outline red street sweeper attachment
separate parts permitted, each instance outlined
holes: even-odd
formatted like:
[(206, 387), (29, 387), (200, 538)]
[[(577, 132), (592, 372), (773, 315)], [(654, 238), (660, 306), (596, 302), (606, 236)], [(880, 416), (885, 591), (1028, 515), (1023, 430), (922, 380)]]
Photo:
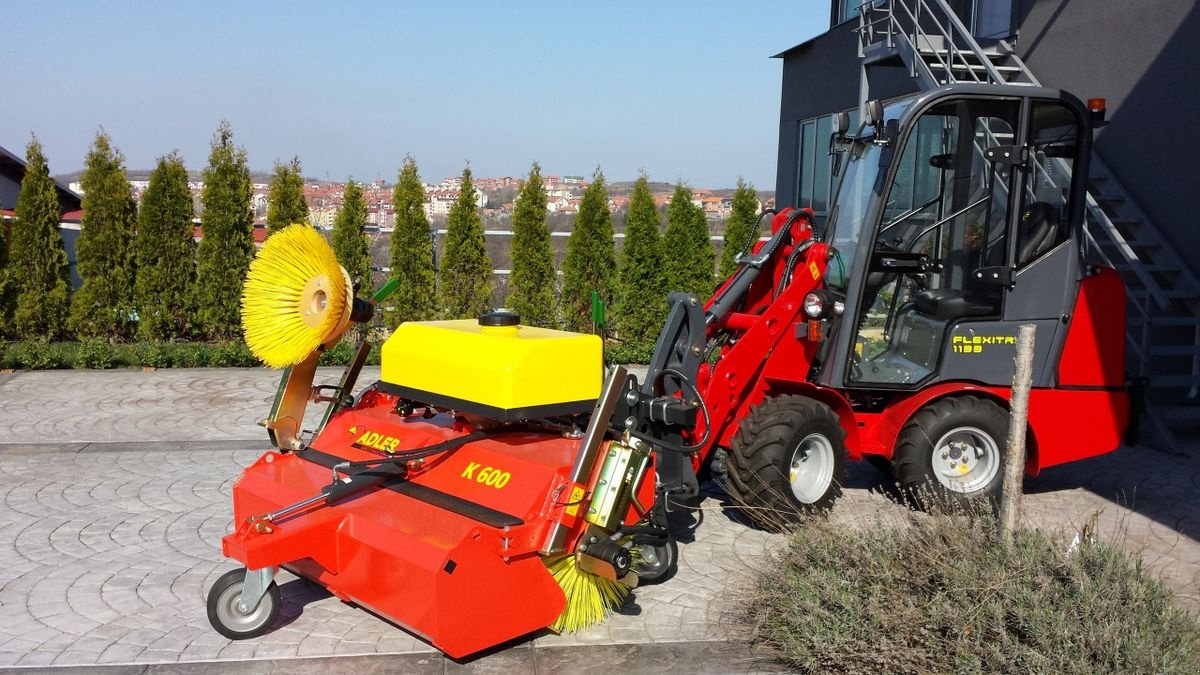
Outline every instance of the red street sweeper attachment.
[[(540, 629), (574, 630), (600, 621), (639, 581), (665, 578), (675, 567), (675, 549), (667, 534), (665, 505), (656, 491), (654, 460), (648, 443), (609, 427), (614, 420), (655, 415), (693, 424), (697, 410), (671, 396), (647, 394), (618, 366), (604, 381), (600, 338), (519, 325), (515, 314), (497, 310), (476, 320), (403, 323), (382, 346), (382, 379), (351, 396), (370, 347), (364, 340), (336, 388), (311, 387), (319, 354), (351, 325), (371, 319), (375, 305), (394, 289), (386, 286), (370, 302), (352, 298), (346, 278), (319, 232), (296, 225), (271, 237), (253, 263), (242, 302), (247, 343), (269, 365), (287, 367), (267, 424), (275, 448), (246, 469), (233, 488), (235, 531), (222, 540), (223, 553), (246, 566), (222, 577), (209, 593), (208, 612), (215, 629), (234, 640), (260, 635), (270, 628), (281, 602), (273, 577), (281, 566), (414, 632), (453, 657), (461, 657)], [(301, 418), (309, 399), (329, 402), (329, 409), (307, 442), (301, 439)]]

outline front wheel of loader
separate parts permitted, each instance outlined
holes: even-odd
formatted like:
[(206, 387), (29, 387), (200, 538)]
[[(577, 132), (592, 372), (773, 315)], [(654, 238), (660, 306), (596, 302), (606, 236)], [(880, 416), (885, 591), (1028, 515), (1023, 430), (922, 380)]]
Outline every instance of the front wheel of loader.
[(828, 405), (804, 396), (785, 395), (771, 398), (752, 408), (732, 440), (726, 489), (734, 500), (746, 508), (748, 514), (758, 525), (771, 529), (781, 529), (799, 521), (804, 515), (827, 512), (842, 494), (840, 482), (845, 476), (845, 434), (837, 414)]
[(273, 580), (256, 607), (247, 611), (239, 607), (246, 571), (242, 569), (235, 569), (221, 576), (209, 591), (207, 602), (207, 613), (211, 624), (217, 632), (232, 640), (239, 640), (257, 637), (267, 632), (271, 627), (279, 613), (281, 605), (281, 594), (277, 584)]

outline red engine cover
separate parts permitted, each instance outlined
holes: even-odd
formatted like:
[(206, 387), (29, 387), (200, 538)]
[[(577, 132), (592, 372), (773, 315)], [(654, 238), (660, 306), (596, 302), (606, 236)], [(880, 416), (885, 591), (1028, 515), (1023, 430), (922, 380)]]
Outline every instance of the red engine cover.
[(1114, 270), (1106, 267), (1080, 282), (1078, 294), (1059, 366), (1059, 385), (1069, 387), (1123, 387), (1125, 379), (1125, 340), (1126, 330), (1125, 289), (1119, 274)]

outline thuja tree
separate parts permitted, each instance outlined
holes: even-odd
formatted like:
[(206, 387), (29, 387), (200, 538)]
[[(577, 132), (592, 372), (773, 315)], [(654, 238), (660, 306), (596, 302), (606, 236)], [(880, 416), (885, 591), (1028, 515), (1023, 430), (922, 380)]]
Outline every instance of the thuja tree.
[(334, 220), (332, 237), (334, 250), (340, 264), (348, 273), (355, 288), (368, 295), (372, 292), (369, 245), (363, 229), (367, 222), (367, 206), (361, 185), (349, 180), (344, 189), (342, 206)]
[(125, 338), (132, 336), (135, 326), (135, 253), (134, 248), (136, 209), (121, 153), (112, 145), (110, 137), (102, 131), (97, 134), (85, 161), (85, 168), (80, 178), (84, 193), (82, 204), (84, 211), (76, 246), (77, 268), (82, 284), (72, 299), (68, 326), (80, 338), (94, 337)]
[(663, 270), (663, 253), (660, 232), (660, 215), (655, 205), (646, 176), (642, 175), (635, 183), (630, 199), (620, 266), (617, 312), (620, 337), (626, 342), (642, 347), (650, 346), (657, 336), (665, 317), (667, 292)]
[(482, 224), (476, 201), (477, 197), (473, 184), (471, 172), (468, 167), (464, 172), (459, 197), (451, 207), (448, 219), (444, 258), (438, 272), (438, 283), (444, 318), (475, 318), (489, 309), (492, 280), (492, 265), (487, 254)]
[(708, 297), (714, 289), (714, 255), (706, 220), (702, 209), (691, 202), (692, 194), (690, 189), (681, 184), (677, 184), (668, 211), (668, 225), (664, 239), (665, 265), (668, 287), (672, 291), (691, 293), (703, 299)]
[(26, 168), (16, 207), (16, 220), (12, 225), (9, 273), (17, 298), (13, 321), (14, 332), (21, 338), (55, 338), (63, 336), (67, 326), (69, 287), (69, 263), (59, 229), (61, 213), (56, 191), (40, 143), (34, 138), (26, 148)]
[(733, 197), (731, 214), (725, 225), (724, 236), (724, 246), (720, 262), (719, 273), (722, 278), (727, 278), (736, 270), (737, 264), (736, 260), (741, 250), (752, 237), (756, 238), (757, 233), (753, 231), (757, 222), (758, 203), (755, 190), (739, 176)]
[(14, 298), (12, 290), (13, 286), (8, 268), (10, 242), (9, 241), (9, 223), (0, 218), (0, 339), (8, 336), (12, 331), (12, 305)]
[(244, 279), (254, 252), (250, 178), (244, 149), (233, 146), (233, 133), (229, 124), (223, 121), (212, 141), (209, 163), (203, 173), (204, 186), (201, 196), (203, 237), (199, 243), (197, 282), (194, 287), (196, 315), (201, 331), (212, 338), (227, 339), (239, 335), (240, 296)]
[(148, 340), (170, 340), (186, 336), (190, 317), (189, 296), (196, 277), (195, 262), (196, 248), (193, 233), (193, 199), (188, 184), (188, 175), (182, 158), (175, 153), (159, 158), (142, 198), (138, 213), (136, 244), (137, 275), (136, 288), (139, 337)]
[(615, 256), (611, 215), (608, 205), (608, 196), (602, 172), (597, 169), (589, 186), (584, 192), (568, 243), (563, 269), (564, 275), (561, 302), (562, 315), (569, 331), (588, 331), (591, 327), (592, 294), (597, 291), (604, 305), (612, 304), (614, 294)]
[(549, 231), (546, 224), (548, 197), (540, 173), (540, 167), (536, 161), (517, 195), (512, 214), (513, 239), (512, 244), (512, 269), (509, 284), (510, 293), (507, 304), (522, 317), (524, 324), (545, 327), (555, 327), (557, 319), (556, 275)]
[(309, 212), (304, 193), (304, 184), (301, 172), (301, 163), (297, 156), (287, 164), (276, 162), (268, 193), (268, 206), (266, 219), (270, 235), (291, 224), (309, 223)]
[(393, 195), (394, 228), (390, 244), (390, 277), (399, 281), (399, 289), (388, 301), (384, 317), (388, 326), (393, 327), (404, 321), (436, 318), (437, 308), (433, 243), (429, 223), (424, 210), (425, 194), (415, 160), (406, 155)]

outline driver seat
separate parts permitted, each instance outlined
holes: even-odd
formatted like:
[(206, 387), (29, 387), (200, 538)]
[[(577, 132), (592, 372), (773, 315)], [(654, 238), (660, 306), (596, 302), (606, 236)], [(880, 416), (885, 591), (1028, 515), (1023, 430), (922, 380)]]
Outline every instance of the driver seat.
[(926, 316), (943, 321), (950, 321), (970, 317), (981, 317), (996, 314), (992, 305), (973, 302), (967, 299), (958, 291), (950, 289), (926, 289), (916, 294), (914, 300), (917, 311)]
[(1021, 215), (1019, 226), (1019, 240), (1017, 266), (1022, 266), (1049, 250), (1057, 242), (1060, 223), (1056, 210), (1048, 202), (1038, 201), (1028, 206)]

